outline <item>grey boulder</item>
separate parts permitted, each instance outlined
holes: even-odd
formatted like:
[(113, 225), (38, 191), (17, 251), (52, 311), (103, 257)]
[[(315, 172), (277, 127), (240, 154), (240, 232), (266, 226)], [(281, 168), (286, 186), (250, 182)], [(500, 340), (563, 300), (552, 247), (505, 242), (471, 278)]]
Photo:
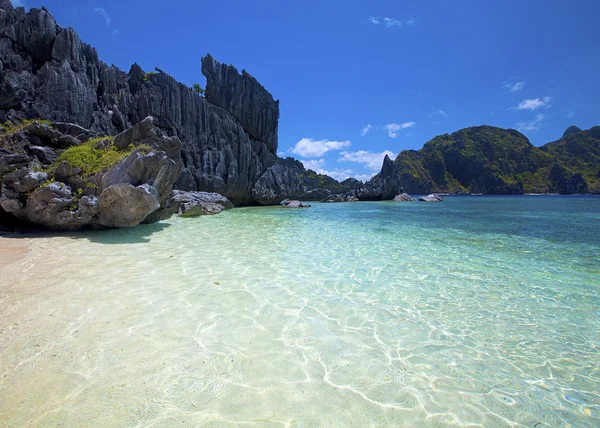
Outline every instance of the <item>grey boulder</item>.
[(202, 215), (212, 215), (217, 214), (224, 210), (234, 208), (233, 204), (225, 197), (217, 193), (205, 192), (187, 192), (176, 190), (173, 197), (173, 204), (176, 208), (176, 212), (178, 212), (179, 216), (188, 217), (192, 217)]
[(406, 193), (403, 193), (399, 194), (394, 197), (394, 201), (399, 202), (411, 202), (415, 201), (415, 198), (412, 197)]
[(423, 196), (419, 197), (419, 201), (428, 202), (440, 202), (444, 199), (441, 196), (433, 194), (429, 194), (431, 195)]
[(122, 183), (118, 183), (107, 188), (100, 194), (99, 207), (100, 211), (98, 217), (98, 223), (103, 226), (113, 228), (133, 227), (142, 222), (148, 215), (157, 210), (160, 206), (156, 189), (147, 184), (136, 187), (130, 184)]
[(40, 187), (31, 194), (27, 199), (27, 203), (21, 210), (12, 213), (18, 218), (25, 221), (52, 229), (63, 230), (76, 230), (88, 224), (98, 214), (98, 198), (91, 196), (84, 196), (77, 202), (69, 186), (62, 183), (55, 182), (45, 186)]
[(284, 208), (306, 208), (312, 206), (309, 204), (304, 204), (301, 202), (297, 200), (286, 200), (280, 205)]

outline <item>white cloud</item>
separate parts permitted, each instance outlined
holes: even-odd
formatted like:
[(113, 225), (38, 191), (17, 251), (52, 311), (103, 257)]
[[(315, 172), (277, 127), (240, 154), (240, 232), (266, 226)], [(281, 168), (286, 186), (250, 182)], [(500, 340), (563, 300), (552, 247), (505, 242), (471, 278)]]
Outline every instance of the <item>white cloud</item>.
[(545, 115), (541, 113), (540, 113), (536, 115), (535, 119), (529, 122), (519, 122), (517, 125), (517, 129), (521, 132), (527, 131), (532, 132), (537, 131), (542, 125), (543, 120), (545, 119)]
[(402, 23), (398, 20), (394, 18), (384, 17), (383, 19), (385, 27), (387, 28), (394, 27), (394, 26), (401, 27), (402, 25)]
[(369, 124), (362, 128), (361, 132), (361, 136), (363, 136), (367, 135), (368, 132), (372, 129), (372, 125), (370, 124)]
[(17, 7), (23, 7), (24, 5), (22, 1), (23, 0), (11, 0), (12, 5), (16, 8)]
[(448, 114), (443, 110), (438, 110), (438, 113), (444, 117), (448, 117)]
[(278, 151), (277, 154), (277, 156), (282, 157), (282, 158), (286, 156), (286, 153), (283, 151)]
[(382, 22), (386, 28), (401, 27), (404, 25), (408, 25), (408, 26), (416, 24), (416, 20), (412, 17), (409, 19), (403, 22), (395, 18), (389, 17), (385, 17), (381, 18), (372, 16), (373, 17), (368, 18), (367, 22), (376, 26), (379, 26)]
[(96, 13), (97, 13), (102, 16), (102, 17), (105, 21), (107, 26), (109, 26), (111, 22), (111, 18), (105, 9), (98, 7), (97, 7), (92, 10)]
[(120, 33), (119, 29), (116, 29), (112, 31), (112, 35), (113, 37), (116, 36)]
[(339, 181), (345, 180), (351, 177), (354, 171), (350, 169), (335, 169), (331, 171), (327, 170), (323, 168), (325, 164), (325, 159), (317, 159), (313, 160), (303, 160), (301, 161), (306, 169), (312, 170), (319, 174), (327, 175)]
[(510, 92), (516, 92), (521, 90), (525, 86), (525, 82), (519, 81), (513, 83), (511, 82), (505, 83), (502, 87), (506, 89)]
[(361, 150), (354, 152), (347, 152), (345, 151), (340, 153), (340, 157), (338, 158), (338, 162), (352, 162), (361, 163), (365, 165), (365, 167), (373, 171), (377, 172), (381, 169), (384, 159), (386, 155), (393, 159), (397, 156), (389, 150), (386, 150), (382, 152), (374, 152)]
[(316, 141), (311, 138), (302, 138), (291, 150), (292, 153), (305, 157), (319, 157), (330, 151), (339, 150), (351, 146), (351, 141), (340, 141), (318, 140)]
[(318, 172), (317, 169), (319, 169), (323, 167), (325, 163), (325, 159), (317, 159), (313, 160), (301, 160), (301, 161), (306, 169), (311, 169), (317, 172)]
[(396, 138), (397, 136), (397, 132), (400, 130), (407, 128), (414, 127), (417, 123), (412, 121), (410, 122), (405, 122), (401, 124), (394, 123), (388, 124), (383, 127), (387, 130), (388, 130), (388, 135), (392, 138)]
[(541, 99), (540, 98), (530, 99), (526, 99), (520, 102), (516, 109), (522, 110), (526, 109), (534, 111), (539, 108), (544, 106), (548, 107), (549, 102), (551, 101), (551, 97), (546, 96)]
[(567, 118), (571, 118), (575, 113), (576, 112), (570, 111), (566, 116)]
[(364, 174), (354, 175), (354, 178), (360, 181), (365, 182), (371, 179), (377, 172), (374, 172), (370, 174)]

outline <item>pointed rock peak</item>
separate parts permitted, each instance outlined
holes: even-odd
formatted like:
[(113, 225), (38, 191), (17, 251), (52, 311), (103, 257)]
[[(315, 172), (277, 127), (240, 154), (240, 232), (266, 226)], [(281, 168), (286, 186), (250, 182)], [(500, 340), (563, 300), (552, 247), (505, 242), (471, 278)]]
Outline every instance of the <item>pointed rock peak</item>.
[(563, 138), (576, 133), (581, 132), (582, 132), (582, 130), (576, 126), (572, 125), (573, 126), (568, 127), (563, 134)]
[(390, 176), (396, 172), (396, 170), (395, 166), (393, 162), (387, 154), (386, 153), (385, 159), (384, 157), (382, 168), (380, 174), (382, 177)]

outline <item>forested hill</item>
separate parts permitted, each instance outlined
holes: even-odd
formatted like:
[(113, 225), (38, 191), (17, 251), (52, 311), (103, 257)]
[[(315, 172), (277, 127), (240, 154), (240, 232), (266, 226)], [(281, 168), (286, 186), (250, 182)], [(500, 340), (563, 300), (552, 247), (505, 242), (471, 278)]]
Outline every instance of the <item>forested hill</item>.
[(456, 132), (435, 137), (418, 150), (406, 150), (400, 153), (394, 162), (403, 190), (415, 193), (444, 192), (465, 192), (495, 194), (545, 193), (600, 193), (600, 126), (585, 131), (573, 126), (567, 129), (561, 139), (538, 148), (532, 145), (524, 135), (517, 131), (484, 125), (462, 129)]

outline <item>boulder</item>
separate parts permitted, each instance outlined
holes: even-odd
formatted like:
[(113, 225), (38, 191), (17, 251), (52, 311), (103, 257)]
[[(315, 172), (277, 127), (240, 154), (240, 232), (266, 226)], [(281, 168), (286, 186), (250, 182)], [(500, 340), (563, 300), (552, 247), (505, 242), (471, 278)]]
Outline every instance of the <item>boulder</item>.
[(399, 194), (394, 197), (394, 201), (399, 202), (411, 202), (415, 201), (415, 198), (412, 197), (406, 193), (403, 193)]
[(62, 230), (76, 230), (89, 224), (98, 213), (98, 199), (94, 197), (83, 196), (79, 201), (76, 201), (71, 189), (63, 183), (54, 182), (46, 186), (43, 186), (34, 191), (27, 199), (26, 205), (19, 211), (15, 213), (16, 217), (22, 220), (51, 229)]
[(207, 192), (186, 192), (175, 190), (173, 198), (173, 204), (176, 208), (176, 212), (181, 216), (188, 217), (203, 215), (210, 215), (217, 214), (224, 210), (233, 208), (233, 204), (226, 198), (220, 194)]
[(312, 206), (309, 204), (304, 204), (301, 202), (297, 200), (285, 200), (281, 206), (284, 208), (304, 208)]
[(57, 158), (56, 152), (52, 149), (48, 147), (39, 146), (33, 145), (29, 145), (26, 149), (29, 154), (36, 157), (43, 165), (49, 165), (55, 162)]
[(423, 196), (419, 197), (419, 201), (428, 202), (440, 202), (444, 199), (441, 196), (433, 194), (429, 194), (431, 195)]
[(160, 206), (158, 199), (158, 194), (155, 188), (147, 184), (136, 187), (130, 184), (122, 183), (118, 183), (107, 188), (100, 194), (99, 206), (98, 224), (106, 227), (113, 228), (133, 227), (142, 222), (148, 215), (157, 210)]
[(173, 187), (179, 176), (182, 168), (181, 151), (181, 141), (176, 137), (170, 137), (162, 136), (160, 130), (154, 126), (152, 117), (147, 117), (132, 128), (116, 136), (114, 140), (115, 147), (122, 150), (132, 147), (149, 147), (156, 150), (148, 153), (144, 153), (140, 151), (135, 151), (117, 165), (102, 176), (101, 181), (100, 191), (118, 183), (127, 183), (137, 187), (143, 184), (150, 184), (156, 189), (160, 206), (160, 210), (144, 221), (148, 223), (169, 218), (175, 211), (171, 204)]
[(0, 181), (6, 173), (22, 168), (27, 167), (31, 159), (26, 155), (14, 153), (4, 149), (0, 149)]

